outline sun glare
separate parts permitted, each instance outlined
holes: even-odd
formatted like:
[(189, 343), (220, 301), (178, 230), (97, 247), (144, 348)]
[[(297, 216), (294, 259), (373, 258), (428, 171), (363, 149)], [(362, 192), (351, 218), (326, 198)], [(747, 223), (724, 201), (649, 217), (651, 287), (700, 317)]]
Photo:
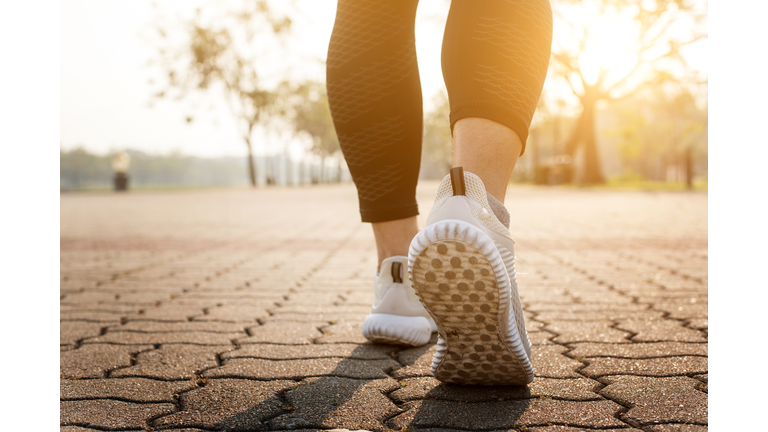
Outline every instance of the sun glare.
[[(576, 56), (578, 65), (587, 84), (591, 85), (596, 83), (601, 73), (605, 74), (604, 81), (608, 84), (618, 81), (629, 73), (639, 61), (641, 34), (640, 26), (634, 21), (628, 8), (619, 10), (600, 10), (595, 2), (583, 2), (576, 4), (560, 4), (555, 17), (554, 39), (553, 44), (562, 48)], [(654, 8), (656, 3), (651, 0), (643, 2), (643, 7)]]

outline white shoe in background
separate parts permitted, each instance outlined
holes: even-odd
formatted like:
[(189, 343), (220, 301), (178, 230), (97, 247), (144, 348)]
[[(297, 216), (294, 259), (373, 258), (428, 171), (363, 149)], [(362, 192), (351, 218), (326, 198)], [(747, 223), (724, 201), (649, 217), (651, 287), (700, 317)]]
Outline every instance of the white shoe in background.
[(408, 259), (403, 256), (395, 256), (384, 260), (374, 280), (375, 298), (371, 313), (364, 321), (362, 331), (365, 337), (374, 342), (402, 345), (420, 346), (425, 344), (429, 341), (432, 332), (436, 330), (436, 325), (419, 301), (406, 274)]

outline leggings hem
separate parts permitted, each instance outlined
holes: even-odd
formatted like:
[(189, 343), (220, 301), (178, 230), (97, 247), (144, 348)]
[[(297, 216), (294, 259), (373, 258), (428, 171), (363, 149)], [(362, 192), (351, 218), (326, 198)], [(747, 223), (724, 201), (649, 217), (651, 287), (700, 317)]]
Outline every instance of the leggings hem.
[(456, 122), (463, 118), (475, 117), (484, 118), (501, 124), (511, 129), (517, 134), (521, 141), (522, 145), (520, 156), (522, 156), (526, 148), (526, 144), (529, 128), (528, 122), (524, 119), (510, 112), (509, 107), (483, 101), (471, 101), (462, 104), (452, 109), (450, 115), (450, 119), (451, 133)]
[(407, 218), (419, 215), (417, 203), (406, 207), (401, 207), (392, 209), (374, 210), (368, 210), (360, 209), (361, 218), (363, 223), (373, 223), (384, 222)]

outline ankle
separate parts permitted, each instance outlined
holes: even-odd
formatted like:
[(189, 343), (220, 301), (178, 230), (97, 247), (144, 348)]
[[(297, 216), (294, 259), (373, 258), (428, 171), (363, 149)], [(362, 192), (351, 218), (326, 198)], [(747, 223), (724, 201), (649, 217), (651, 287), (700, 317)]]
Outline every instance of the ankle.
[(503, 204), (508, 183), (522, 149), (522, 142), (516, 132), (506, 126), (484, 118), (471, 117), (460, 119), (455, 123), (453, 131), (453, 166), (462, 166), (465, 171), (477, 175), (483, 182), (487, 192)]
[(418, 233), (418, 225), (416, 216), (408, 218), (378, 223), (372, 223), (372, 227), (376, 243), (378, 257), (377, 272), (385, 259), (395, 256), (407, 256), (411, 241)]

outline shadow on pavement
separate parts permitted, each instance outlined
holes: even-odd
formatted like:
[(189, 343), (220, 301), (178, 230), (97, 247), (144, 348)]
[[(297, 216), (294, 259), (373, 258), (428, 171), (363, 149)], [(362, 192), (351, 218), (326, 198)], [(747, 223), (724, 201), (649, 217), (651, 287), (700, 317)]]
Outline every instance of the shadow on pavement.
[[(209, 379), (206, 385), (180, 395), (180, 412), (159, 418), (153, 423), (157, 429), (192, 427), (222, 430), (285, 430), (323, 428), (341, 428), (355, 430), (381, 431), (411, 427), (435, 427), (464, 429), (513, 426), (529, 406), (530, 390), (525, 386), (485, 387), (442, 384), (429, 376), (429, 367), (435, 347), (433, 342), (424, 346), (408, 349), (394, 346), (363, 344), (356, 347), (349, 356), (341, 359), (333, 369), (322, 376), (304, 378), (298, 383), (291, 378), (260, 381), (238, 377), (224, 377)], [(402, 368), (388, 355), (397, 352)], [(504, 401), (504, 408), (499, 412), (498, 401)]]

